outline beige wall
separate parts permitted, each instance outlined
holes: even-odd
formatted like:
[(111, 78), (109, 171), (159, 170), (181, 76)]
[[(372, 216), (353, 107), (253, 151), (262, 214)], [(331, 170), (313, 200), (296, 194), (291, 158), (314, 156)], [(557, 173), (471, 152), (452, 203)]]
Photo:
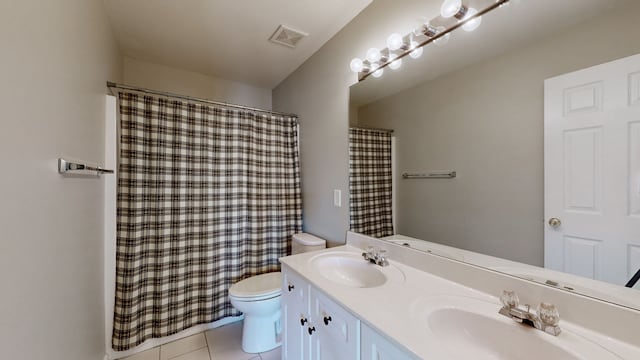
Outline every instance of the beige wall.
[(398, 229), (400, 233), (496, 256), (537, 265), (543, 265), (543, 83), (544, 79), (640, 52), (640, 37), (628, 35), (637, 33), (637, 25), (640, 20), (640, 4), (636, 2), (628, 7), (587, 22), (568, 30), (402, 92), (361, 108), (358, 115), (359, 124), (394, 129), (398, 146), (398, 172), (428, 170), (457, 170), (460, 176), (454, 180), (398, 180)]
[[(392, 0), (376, 0), (292, 74), (274, 89), (273, 96), (274, 110), (297, 113), (300, 117), (301, 127), (301, 163), (304, 230), (327, 239), (330, 245), (343, 244), (349, 223), (348, 214), (348, 140), (349, 86), (357, 81), (356, 75), (349, 70), (349, 63), (352, 58), (366, 52), (368, 46), (382, 46), (388, 34), (394, 31), (409, 31), (416, 19), (415, 8), (422, 9), (427, 13), (435, 13), (440, 3), (421, 0), (407, 0), (400, 2)], [(342, 189), (342, 208), (333, 207), (333, 189)]]
[(104, 157), (104, 116), (106, 81), (121, 81), (121, 57), (111, 34), (101, 0), (75, 0), (55, 1), (21, 0), (0, 2), (0, 42), (2, 50), (0, 73), (0, 103), (2, 110), (0, 130), (0, 161), (1, 165), (0, 190), (0, 290), (0, 357), (4, 359), (102, 359), (104, 354), (103, 287), (103, 180), (95, 178), (64, 178), (57, 174), (57, 157), (68, 156), (101, 164)]
[(272, 102), (272, 93), (271, 89), (262, 88), (239, 82), (227, 80), (193, 72), (125, 57), (124, 62), (124, 84), (135, 86), (213, 100), (263, 109), (271, 110)]

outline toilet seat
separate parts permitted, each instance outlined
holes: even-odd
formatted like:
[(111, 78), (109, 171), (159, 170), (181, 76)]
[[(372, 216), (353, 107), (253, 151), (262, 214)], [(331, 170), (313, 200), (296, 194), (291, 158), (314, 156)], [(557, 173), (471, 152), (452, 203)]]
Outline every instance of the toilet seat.
[(250, 277), (233, 284), (229, 289), (229, 296), (240, 301), (258, 301), (273, 298), (281, 295), (282, 277), (281, 272), (272, 272)]

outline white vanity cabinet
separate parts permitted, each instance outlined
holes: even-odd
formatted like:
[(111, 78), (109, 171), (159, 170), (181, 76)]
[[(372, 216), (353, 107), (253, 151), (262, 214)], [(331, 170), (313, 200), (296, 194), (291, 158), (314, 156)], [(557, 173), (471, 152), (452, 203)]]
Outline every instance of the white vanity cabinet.
[[(283, 284), (281, 300), (284, 325), (282, 359), (293, 360), (389, 360), (507, 358), (520, 354), (533, 354), (529, 358), (564, 359), (640, 359), (640, 347), (634, 337), (628, 337), (626, 342), (621, 341), (627, 328), (632, 328), (639, 315), (636, 311), (624, 311), (597, 303), (585, 302), (569, 293), (566, 299), (544, 287), (461, 264), (443, 257), (417, 253), (403, 247), (394, 248), (394, 256), (407, 263), (391, 260), (388, 266), (370, 265), (361, 258), (362, 248), (368, 248), (369, 244), (380, 244), (382, 240), (354, 238), (359, 247), (349, 245), (281, 258)], [(625, 323), (625, 328), (603, 327), (612, 334), (597, 334), (600, 324), (590, 328), (562, 320), (562, 334), (555, 336), (538, 331), (504, 317), (500, 312), (500, 300), (484, 293), (506, 285), (524, 291), (527, 299), (557, 299), (568, 309), (573, 299), (580, 308), (588, 309), (596, 318), (590, 324), (609, 323), (601, 319), (614, 319), (616, 323)], [(438, 276), (450, 272), (459, 272), (456, 277), (468, 276), (491, 282), (479, 288), (472, 288)], [(430, 262), (428, 269), (437, 270), (435, 274), (419, 269), (425, 259)], [(503, 341), (496, 341), (496, 333)], [(379, 275), (385, 276), (382, 284)]]
[(283, 285), (282, 308), (284, 331), (282, 358), (289, 360), (355, 360), (360, 359), (360, 320), (352, 315), (309, 284), (295, 273), (288, 271), (283, 267)]
[(311, 287), (311, 324), (316, 330), (312, 337), (312, 359), (317, 360), (360, 359), (360, 320), (348, 312), (313, 287)]
[(361, 323), (359, 319), (341, 307), (322, 292), (312, 286), (301, 276), (284, 266), (282, 268), (283, 287), (281, 300), (284, 329), (282, 351), (282, 360), (407, 360), (420, 359), (410, 355), (404, 350), (368, 326)]
[(290, 271), (283, 271), (283, 287), (281, 300), (284, 329), (284, 333), (282, 349), (282, 355), (283, 359), (296, 360), (306, 360), (311, 359), (311, 340), (308, 333), (309, 325), (309, 297), (310, 285), (301, 278)]

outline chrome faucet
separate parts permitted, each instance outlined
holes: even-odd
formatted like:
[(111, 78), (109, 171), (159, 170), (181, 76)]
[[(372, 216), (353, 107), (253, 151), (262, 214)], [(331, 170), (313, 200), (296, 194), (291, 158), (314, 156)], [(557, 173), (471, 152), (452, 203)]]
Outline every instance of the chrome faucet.
[(561, 333), (561, 329), (558, 325), (560, 318), (559, 313), (555, 305), (543, 302), (538, 307), (537, 312), (531, 309), (529, 305), (520, 306), (517, 294), (513, 291), (507, 291), (505, 290), (500, 298), (503, 306), (499, 311), (499, 313), (512, 319), (517, 322), (527, 324), (552, 335), (556, 336)]
[(367, 261), (380, 266), (388, 266), (389, 263), (386, 257), (386, 250), (371, 246), (368, 246), (366, 251), (362, 253), (363, 258)]

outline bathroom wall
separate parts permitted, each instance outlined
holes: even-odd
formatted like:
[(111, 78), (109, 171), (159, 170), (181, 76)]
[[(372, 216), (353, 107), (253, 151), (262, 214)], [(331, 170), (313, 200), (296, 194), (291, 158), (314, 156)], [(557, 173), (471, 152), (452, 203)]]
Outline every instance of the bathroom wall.
[(75, 0), (55, 1), (21, 0), (0, 2), (0, 42), (2, 50), (0, 73), (0, 106), (2, 110), (0, 130), (0, 162), (2, 166), (0, 181), (0, 314), (0, 359), (50, 359), (81, 360), (102, 359), (104, 354), (103, 293), (103, 180), (96, 178), (64, 178), (57, 173), (57, 157), (66, 156), (101, 164), (104, 157), (104, 121), (106, 81), (122, 81), (122, 59), (111, 32), (101, 0)]
[[(348, 212), (348, 140), (349, 86), (357, 81), (356, 75), (349, 70), (349, 63), (352, 58), (365, 53), (368, 47), (374, 46), (383, 47), (388, 34), (395, 31), (408, 32), (416, 22), (418, 12), (437, 13), (440, 1), (405, 0), (401, 2), (390, 0), (376, 0), (286, 79), (273, 90), (273, 110), (297, 113), (300, 117), (301, 127), (301, 164), (304, 230), (327, 239), (330, 246), (344, 243), (349, 223)], [(333, 204), (333, 189), (342, 190), (342, 206), (336, 208)]]
[(543, 266), (543, 227), (544, 214), (543, 161), (543, 85), (544, 79), (634, 54), (640, 53), (640, 37), (620, 35), (635, 33), (640, 17), (640, 3), (632, 2), (628, 6), (513, 50), (362, 107), (358, 115), (359, 125), (394, 129), (398, 140), (398, 169), (456, 169), (460, 175), (454, 182), (398, 182), (398, 229), (404, 234), (503, 258)]
[[(349, 112), (349, 86), (356, 82), (356, 76), (349, 71), (349, 61), (356, 56), (361, 56), (372, 46), (384, 47), (384, 41), (391, 32), (407, 33), (414, 27), (421, 13), (436, 13), (441, 2), (376, 0), (296, 71), (273, 90), (273, 105), (275, 110), (296, 112), (301, 116), (301, 157), (304, 223), (306, 231), (325, 237), (334, 245), (342, 243), (348, 224), (348, 143), (347, 132)], [(627, 34), (636, 33), (628, 31), (638, 20), (630, 20), (638, 11), (622, 14), (622, 23), (602, 25), (584, 29), (584, 34), (577, 31), (573, 34), (578, 42), (572, 50), (549, 54), (535, 54), (535, 58), (547, 64), (555, 64), (540, 73), (536, 72), (528, 75), (541, 80), (547, 75), (571, 70), (566, 65), (575, 60), (574, 64), (588, 64), (594, 61), (604, 61), (632, 52), (638, 39)], [(520, 216), (524, 213), (535, 216), (524, 221), (517, 221), (528, 233), (526, 251), (532, 254), (523, 256), (512, 254), (518, 247), (511, 247), (501, 255), (539, 264), (541, 260), (542, 238), (542, 174), (538, 173), (535, 178), (526, 179), (527, 193), (522, 195), (525, 209), (515, 214), (503, 213), (508, 224), (512, 216)], [(533, 157), (531, 171), (541, 171), (541, 142), (529, 138), (522, 146), (527, 149), (517, 149), (511, 162)], [(608, 36), (611, 32), (620, 31), (620, 27), (624, 27), (626, 32), (621, 32), (617, 42), (602, 42), (596, 47), (597, 39)], [(333, 206), (332, 189), (343, 189), (343, 205), (340, 209)], [(482, 129), (482, 134), (489, 133), (500, 136), (503, 130), (490, 127), (503, 124), (496, 120)], [(513, 68), (513, 63), (506, 73), (516, 79), (524, 75), (530, 69)], [(530, 123), (530, 113), (522, 126), (524, 133), (537, 125)], [(543, 88), (541, 83), (534, 97), (541, 98)], [(510, 232), (509, 240), (501, 237), (502, 244), (506, 241), (513, 241), (515, 232)], [(532, 133), (541, 140), (541, 126)], [(494, 178), (494, 189), (500, 187), (500, 178)], [(508, 88), (497, 89), (502, 94), (509, 93)], [(541, 44), (537, 51), (550, 51)], [(558, 49), (555, 43), (547, 45), (554, 49)], [(521, 113), (513, 124), (519, 124)], [(534, 113), (541, 114), (541, 108)]]
[(265, 109), (271, 109), (272, 103), (272, 93), (271, 89), (262, 88), (239, 82), (227, 80), (189, 71), (125, 57), (124, 62), (124, 83), (128, 85), (169, 92), (201, 98)]

